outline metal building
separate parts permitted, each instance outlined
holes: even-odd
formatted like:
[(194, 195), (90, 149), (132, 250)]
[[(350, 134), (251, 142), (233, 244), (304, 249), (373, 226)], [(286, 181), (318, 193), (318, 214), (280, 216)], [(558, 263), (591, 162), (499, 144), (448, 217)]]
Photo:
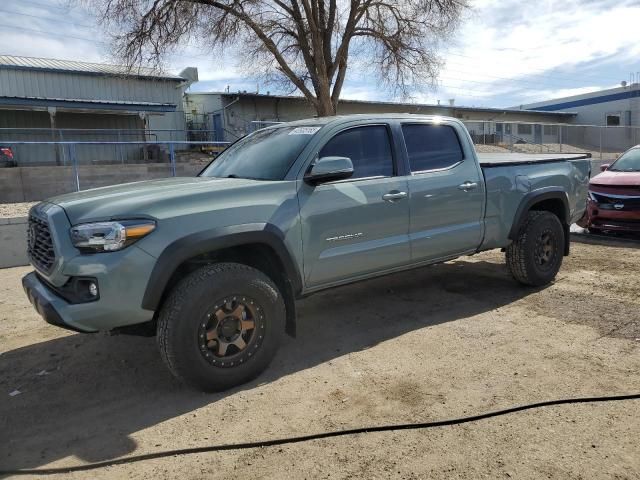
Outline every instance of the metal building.
[[(182, 99), (186, 87), (195, 80), (188, 80), (182, 76), (158, 73), (149, 69), (132, 70), (119, 66), (74, 61), (2, 55), (0, 59), (0, 140), (86, 140), (131, 141), (146, 140), (151, 133), (153, 140), (184, 140), (171, 131), (185, 131), (185, 126)], [(64, 164), (66, 160), (61, 149), (43, 145), (17, 148), (16, 155), (21, 165)], [(91, 152), (83, 152), (85, 157), (97, 161), (112, 161), (115, 154), (104, 148)], [(140, 155), (140, 148), (117, 151), (120, 156), (126, 155), (128, 161)]]
[[(264, 126), (275, 121), (291, 121), (314, 116), (315, 112), (311, 105), (302, 97), (239, 92), (190, 92), (185, 94), (184, 106), (189, 130), (198, 130), (213, 132), (213, 138), (207, 140), (232, 141), (244, 135), (256, 127)], [(496, 108), (458, 106), (451, 103), (441, 105), (352, 100), (340, 100), (338, 107), (338, 114), (377, 113), (410, 113), (452, 116), (463, 120), (473, 135), (497, 135), (515, 137), (515, 133), (508, 122), (524, 122), (528, 130), (519, 132), (518, 139), (539, 143), (552, 137), (549, 129), (545, 130), (545, 137), (536, 137), (537, 129), (531, 125), (560, 124), (571, 122), (576, 114), (572, 112), (543, 112)]]
[(533, 110), (557, 113), (571, 111), (576, 113), (573, 121), (577, 126), (569, 131), (573, 143), (593, 146), (603, 150), (622, 151), (640, 142), (640, 83), (627, 84), (623, 81), (620, 87), (614, 88), (578, 95), (554, 99), (523, 105), (519, 108), (526, 110)]

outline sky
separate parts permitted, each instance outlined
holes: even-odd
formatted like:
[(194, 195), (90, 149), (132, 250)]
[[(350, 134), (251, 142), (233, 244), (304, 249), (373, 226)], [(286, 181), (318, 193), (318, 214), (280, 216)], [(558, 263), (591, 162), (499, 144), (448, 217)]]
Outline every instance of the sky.
[[(401, 100), (419, 103), (447, 103), (453, 98), (456, 105), (474, 106), (507, 107), (619, 86), (621, 81), (640, 81), (640, 43), (637, 32), (640, 15), (640, 0), (476, 0), (465, 14), (460, 28), (440, 52), (444, 64), (434, 89), (422, 89), (408, 98), (394, 98), (371, 77), (360, 75), (354, 68), (345, 81), (342, 98), (365, 100)], [(77, 7), (71, 7), (63, 0), (3, 0), (0, 4), (0, 16), (3, 20), (3, 33), (0, 37), (0, 54), (112, 63), (107, 36), (103, 34), (93, 15)], [(167, 70), (175, 74), (188, 66), (198, 67), (200, 81), (191, 87), (191, 91), (222, 91), (226, 89), (279, 93), (273, 86), (261, 84), (257, 79), (249, 78), (237, 69), (233, 59), (186, 46), (166, 59)]]

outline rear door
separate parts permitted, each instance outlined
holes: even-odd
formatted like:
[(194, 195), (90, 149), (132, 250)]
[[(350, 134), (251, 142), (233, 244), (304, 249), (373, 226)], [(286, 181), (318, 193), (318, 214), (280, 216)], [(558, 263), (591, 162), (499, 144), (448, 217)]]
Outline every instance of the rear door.
[(408, 178), (410, 195), (410, 236), (412, 261), (434, 260), (471, 251), (480, 245), (483, 232), (483, 219), (485, 195), (482, 174), (471, 148), (469, 138), (458, 124), (405, 122), (401, 127), (411, 174)]
[(408, 234), (409, 222), (409, 199), (406, 176), (399, 176), (389, 124), (351, 126), (334, 133), (319, 150), (318, 157), (331, 156), (350, 157), (354, 166), (354, 174), (350, 179), (313, 186), (304, 183), (299, 191), (305, 280), (308, 288), (339, 283), (409, 263), (410, 255)]

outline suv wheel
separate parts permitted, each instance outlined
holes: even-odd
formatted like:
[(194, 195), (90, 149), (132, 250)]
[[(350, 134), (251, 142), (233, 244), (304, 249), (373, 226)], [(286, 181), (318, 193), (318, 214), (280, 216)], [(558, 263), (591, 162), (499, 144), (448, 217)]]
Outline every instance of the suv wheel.
[(221, 391), (246, 382), (260, 374), (268, 365), (275, 354), (284, 331), (285, 321), (285, 308), (283, 298), (274, 283), (263, 273), (249, 266), (233, 263), (220, 263), (203, 267), (186, 276), (170, 293), (159, 314), (157, 339), (162, 358), (175, 377), (203, 391)]
[(538, 286), (546, 285), (554, 279), (562, 264), (565, 243), (564, 230), (558, 217), (552, 213), (545, 211), (531, 211), (521, 229), (517, 239), (506, 248), (506, 259), (509, 270), (514, 278), (525, 285)]

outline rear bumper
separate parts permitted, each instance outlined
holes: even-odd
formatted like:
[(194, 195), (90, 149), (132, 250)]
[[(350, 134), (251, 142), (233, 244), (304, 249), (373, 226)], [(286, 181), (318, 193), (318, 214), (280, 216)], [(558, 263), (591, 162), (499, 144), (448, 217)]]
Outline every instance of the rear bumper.
[(82, 329), (67, 322), (60, 313), (68, 303), (59, 297), (46, 286), (37, 276), (35, 272), (31, 272), (22, 279), (23, 288), (29, 300), (36, 310), (43, 318), (46, 322), (52, 325), (63, 328), (84, 333), (96, 332)]
[(632, 232), (640, 232), (640, 210), (614, 210), (601, 208), (595, 201), (589, 200), (587, 207), (587, 218), (586, 227), (590, 228), (606, 230)]

